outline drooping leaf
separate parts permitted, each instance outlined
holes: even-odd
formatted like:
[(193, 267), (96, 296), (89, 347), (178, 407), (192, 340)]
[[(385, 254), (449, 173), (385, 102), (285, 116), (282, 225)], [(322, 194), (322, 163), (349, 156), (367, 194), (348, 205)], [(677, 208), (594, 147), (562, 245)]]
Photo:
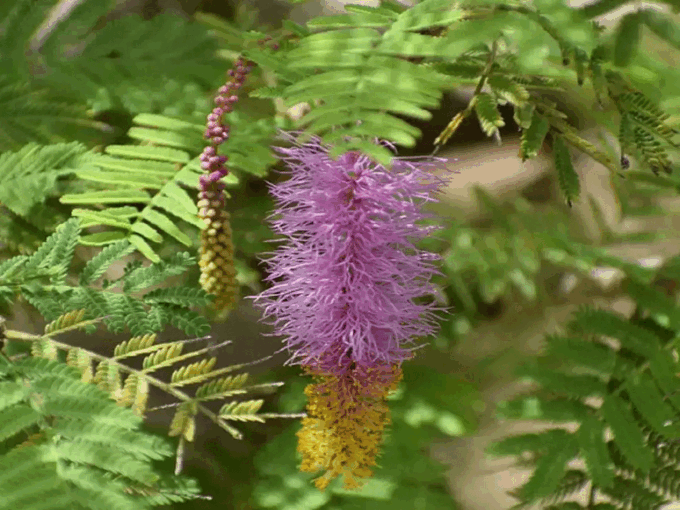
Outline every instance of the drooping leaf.
[(554, 444), (549, 448), (547, 453), (540, 458), (532, 475), (528, 482), (521, 489), (522, 498), (528, 501), (535, 501), (551, 494), (559, 485), (564, 473), (566, 465), (578, 452), (578, 444), (574, 435), (569, 435), (564, 440)]
[(623, 67), (629, 65), (640, 43), (642, 23), (643, 18), (639, 12), (634, 12), (625, 15), (620, 22), (616, 32), (613, 60), (616, 66)]
[(645, 446), (644, 438), (626, 402), (616, 395), (607, 395), (604, 399), (601, 410), (607, 424), (612, 430), (617, 445), (629, 463), (644, 472), (648, 472), (651, 468), (653, 461), (653, 455)]
[(549, 123), (540, 115), (534, 111), (532, 117), (531, 123), (528, 128), (523, 129), (521, 138), (520, 155), (523, 161), (535, 157), (541, 147), (550, 127)]
[(634, 374), (627, 378), (625, 386), (631, 400), (636, 409), (651, 426), (657, 432), (670, 439), (675, 439), (680, 437), (680, 430), (674, 409), (664, 401), (663, 397), (651, 378), (645, 374)]
[(483, 131), (489, 136), (491, 136), (498, 131), (498, 128), (503, 127), (505, 124), (499, 111), (498, 110), (497, 105), (493, 97), (485, 93), (478, 94), (473, 100), (475, 111)]
[(558, 182), (561, 190), (567, 200), (567, 203), (571, 206), (572, 202), (578, 199), (580, 188), (579, 178), (572, 164), (569, 150), (561, 136), (555, 136), (553, 140), (553, 147), (555, 167), (558, 174)]
[(604, 487), (611, 487), (614, 479), (614, 465), (609, 455), (605, 440), (605, 430), (603, 424), (592, 416), (581, 423), (576, 435), (579, 443), (580, 450), (585, 460), (588, 471), (597, 485)]

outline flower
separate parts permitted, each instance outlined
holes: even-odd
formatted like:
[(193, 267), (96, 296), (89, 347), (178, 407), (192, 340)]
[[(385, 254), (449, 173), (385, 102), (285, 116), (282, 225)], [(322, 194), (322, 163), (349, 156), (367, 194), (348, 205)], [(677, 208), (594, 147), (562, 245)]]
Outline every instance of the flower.
[[(386, 425), (390, 422), (386, 396), (396, 388), (402, 375), (400, 363), (414, 354), (407, 346), (414, 338), (426, 336), (436, 331), (433, 303), (417, 303), (416, 299), (432, 293), (431, 276), (439, 273), (433, 263), (439, 256), (417, 249), (414, 243), (439, 228), (420, 224), (428, 215), (420, 209), (445, 182), (424, 168), (446, 160), (429, 160), (418, 166), (397, 158), (391, 171), (352, 151), (333, 161), (317, 137), (306, 144), (276, 149), (288, 165), (291, 179), (269, 187), (279, 206), (270, 219), (274, 230), (288, 241), (266, 261), (272, 286), (255, 297), (255, 304), (264, 309), (264, 319), (273, 319), (275, 334), (284, 336), (291, 357), (287, 363), (299, 363), (317, 382), (306, 387), (308, 414), (298, 435), (298, 449), (303, 458), (300, 470), (309, 472), (326, 471), (314, 483), (322, 491), (333, 478), (343, 474), (345, 489), (359, 488), (361, 479), (371, 476)], [(289, 140), (297, 142), (293, 135), (283, 135)]]
[[(446, 181), (425, 170), (446, 160), (427, 160), (418, 165), (396, 157), (391, 171), (372, 162), (368, 157), (351, 152), (334, 161), (328, 156), (328, 148), (314, 138), (305, 145), (276, 149), (289, 166), (290, 180), (269, 187), (279, 206), (270, 219), (274, 230), (288, 240), (267, 262), (271, 287), (255, 297), (255, 304), (264, 310), (264, 320), (271, 320), (275, 328), (274, 334), (284, 336), (286, 345), (291, 354), (289, 362), (315, 367), (327, 373), (343, 374), (352, 362), (364, 367), (398, 364), (411, 356), (412, 349), (405, 347), (416, 338), (431, 335), (436, 327), (433, 303), (415, 303), (415, 299), (432, 293), (431, 276), (439, 273), (433, 263), (439, 256), (416, 248), (414, 244), (440, 227), (418, 224), (422, 220), (431, 216), (420, 209)], [(296, 141), (293, 135), (284, 135), (289, 140)]]

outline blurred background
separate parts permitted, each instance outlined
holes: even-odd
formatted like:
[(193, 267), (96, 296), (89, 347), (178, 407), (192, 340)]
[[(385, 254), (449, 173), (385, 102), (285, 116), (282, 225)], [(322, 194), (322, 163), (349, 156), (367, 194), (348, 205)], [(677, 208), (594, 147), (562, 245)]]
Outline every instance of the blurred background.
[[(436, 209), (446, 229), (428, 247), (443, 253), (445, 278), (438, 281), (440, 301), (453, 309), (451, 316), (442, 316), (442, 332), (404, 368), (404, 384), (392, 400), (393, 422), (375, 476), (359, 494), (345, 492), (335, 484), (321, 494), (309, 483), (313, 476), (296, 472), (295, 432), (300, 425), (282, 419), (240, 426), (246, 438), (239, 442), (205, 421), (199, 421), (196, 442), (188, 452), (184, 472), (197, 478), (212, 501), (185, 502), (180, 508), (274, 509), (289, 510), (383, 508), (486, 510), (508, 510), (516, 501), (506, 492), (521, 484), (530, 473), (508, 459), (490, 459), (483, 454), (490, 441), (512, 433), (536, 430), (537, 423), (504, 422), (494, 419), (494, 405), (526, 389), (526, 384), (512, 375), (525, 354), (539, 352), (544, 335), (556, 331), (580, 304), (589, 303), (630, 314), (634, 303), (623, 294), (620, 271), (595, 265), (592, 257), (577, 257), (553, 237), (605, 248), (613, 255), (647, 266), (657, 266), (679, 252), (680, 200), (632, 180), (622, 180), (585, 155), (572, 153), (574, 165), (582, 180), (582, 196), (570, 209), (558, 192), (549, 139), (536, 159), (524, 162), (519, 158), (519, 132), (510, 107), (503, 111), (502, 145), (486, 137), (473, 117), (467, 120), (439, 153), (456, 173)], [(191, 19), (197, 11), (222, 17), (235, 27), (277, 28), (285, 18), (301, 23), (314, 16), (342, 12), (343, 2), (313, 0), (295, 5), (277, 0), (122, 0), (90, 25), (94, 32), (126, 16), (137, 13), (150, 23), (161, 14)], [(144, 91), (116, 102), (98, 96), (88, 104), (97, 113), (95, 118), (111, 127), (98, 143), (130, 143), (125, 135), (135, 114), (144, 111), (204, 118), (210, 108), (210, 91), (219, 85), (238, 45), (226, 39), (220, 41), (222, 64), (200, 89), (179, 83), (153, 97)], [(240, 268), (243, 295), (258, 293), (262, 274), (256, 255), (266, 247), (262, 220), (271, 206), (263, 180), (250, 177), (228, 206), (234, 216), (235, 243), (247, 265)], [(262, 335), (270, 330), (258, 322), (259, 313), (245, 298), (225, 322), (215, 322), (211, 333), (218, 341), (233, 340), (220, 354), (218, 364), (248, 363), (274, 354), (281, 346), (280, 339)], [(615, 147), (615, 139), (602, 128), (611, 112), (598, 110), (591, 86), (578, 87), (573, 75), (567, 74), (560, 92), (545, 92), (581, 131), (583, 138)], [(284, 353), (247, 368), (256, 381), (284, 381), (286, 386), (266, 397), (265, 412), (301, 412), (306, 404), (302, 391), (307, 382), (295, 367), (283, 367)], [(678, 49), (643, 31), (637, 62), (641, 67), (653, 60), (659, 73), (640, 77), (637, 85), (653, 94), (660, 78), (680, 96), (680, 82), (662, 74), (680, 65)], [(434, 140), (455, 114), (466, 107), (474, 86), (462, 86), (447, 94), (430, 122), (414, 122), (424, 133), (416, 148), (399, 152), (403, 156), (431, 154)], [(38, 52), (78, 3), (62, 1), (31, 39), (31, 51)], [(5, 311), (10, 328), (37, 333), (45, 326), (36, 312), (25, 306)], [(75, 335), (66, 341), (104, 352), (126, 337), (111, 335), (105, 338)], [(598, 18), (605, 30), (614, 30), (624, 14), (650, 4), (635, 1)], [(253, 118), (272, 116), (270, 102), (252, 99), (238, 105)], [(172, 415), (160, 411), (149, 416), (148, 427), (163, 434)], [(181, 331), (165, 330), (161, 338), (180, 339)], [(95, 251), (80, 247), (79, 256), (86, 260)], [(680, 102), (665, 104), (674, 115)], [(165, 403), (163, 395), (154, 395), (156, 406)], [(582, 2), (570, 2), (570, 8), (581, 7)]]

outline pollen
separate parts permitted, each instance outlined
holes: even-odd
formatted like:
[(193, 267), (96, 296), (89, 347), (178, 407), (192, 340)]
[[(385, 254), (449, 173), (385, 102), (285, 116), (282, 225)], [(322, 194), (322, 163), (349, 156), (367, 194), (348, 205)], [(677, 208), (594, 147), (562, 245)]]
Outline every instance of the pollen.
[(314, 480), (317, 489), (324, 490), (333, 479), (343, 474), (345, 489), (359, 489), (364, 480), (372, 475), (383, 437), (384, 428), (390, 424), (389, 408), (386, 403), (386, 397), (395, 390), (403, 375), (399, 366), (388, 367), (361, 369), (352, 369), (342, 376), (319, 373), (306, 366), (307, 372), (313, 374), (317, 382), (306, 387), (305, 392), (308, 398), (307, 417), (302, 420), (302, 428), (298, 433), (298, 450), (303, 458), (299, 469), (304, 472), (325, 472)]

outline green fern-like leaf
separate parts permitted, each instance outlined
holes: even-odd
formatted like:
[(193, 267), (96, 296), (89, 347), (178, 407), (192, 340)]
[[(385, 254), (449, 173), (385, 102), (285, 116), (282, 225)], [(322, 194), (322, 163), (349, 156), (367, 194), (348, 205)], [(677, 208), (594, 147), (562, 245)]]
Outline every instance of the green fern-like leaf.
[(489, 136), (491, 136), (498, 132), (498, 128), (503, 127), (505, 124), (497, 108), (496, 102), (489, 94), (481, 93), (473, 98), (475, 111), (483, 131)]
[[(17, 151), (21, 154), (25, 154), (31, 150), (21, 151), (22, 147), (30, 143), (47, 144), (67, 141), (66, 134), (75, 135), (80, 127), (88, 128), (91, 132), (103, 130), (107, 125), (91, 120), (84, 108), (50, 95), (46, 89), (29, 86), (21, 79), (12, 80), (9, 76), (1, 76), (0, 81), (0, 151)], [(44, 175), (34, 186), (39, 193), (44, 193), (50, 184), (48, 176)], [(2, 40), (9, 36), (5, 33)], [(21, 61), (27, 61), (22, 56)], [(17, 48), (23, 47), (16, 44)], [(39, 168), (40, 163), (36, 162)]]
[[(545, 507), (545, 510), (583, 510), (583, 507), (579, 503), (575, 502), (563, 502), (558, 504)], [(599, 505), (595, 506), (599, 510), (606, 510)], [(607, 508), (607, 510), (615, 510), (615, 507), (611, 506), (611, 508)]]
[(66, 293), (50, 293), (38, 291), (32, 291), (28, 289), (22, 289), (21, 295), (33, 306), (37, 309), (42, 316), (48, 320), (54, 320), (64, 313), (68, 312), (64, 298)]
[(643, 94), (637, 91), (628, 91), (614, 95), (616, 102), (623, 111), (638, 111), (656, 119), (660, 122), (663, 122), (667, 120), (669, 116), (652, 101)]
[(234, 401), (224, 405), (219, 412), (219, 416), (224, 419), (242, 421), (253, 421), (264, 422), (264, 419), (260, 416), (256, 414), (265, 402), (261, 399), (238, 402)]
[(635, 139), (633, 131), (633, 123), (631, 117), (627, 113), (623, 113), (620, 120), (618, 137), (619, 139), (619, 143), (623, 151), (629, 151), (634, 149), (635, 145)]
[(87, 262), (80, 275), (79, 281), (80, 285), (87, 285), (92, 283), (101, 277), (111, 265), (118, 260), (131, 253), (132, 249), (131, 245), (126, 241), (120, 241), (106, 247), (98, 254)]
[(574, 331), (587, 331), (593, 333), (616, 338), (622, 342), (623, 346), (640, 355), (650, 357), (657, 353), (659, 348), (659, 340), (654, 334), (615, 315), (603, 310), (581, 307), (574, 315), (574, 320), (570, 324), (570, 328)]
[[(39, 422), (41, 418), (40, 413), (31, 408), (24, 405), (16, 404), (18, 405), (7, 406), (3, 411), (2, 418), (0, 418), (0, 440), (4, 441), (24, 430), (28, 429)], [(14, 382), (10, 389), (16, 392), (20, 390)]]
[(81, 374), (81, 380), (86, 383), (92, 382), (94, 375), (92, 367), (92, 358), (87, 351), (79, 348), (73, 348), (68, 350), (66, 361), (67, 364), (77, 369)]
[(176, 291), (154, 290), (147, 301), (141, 293), (150, 287), (164, 283), (168, 278), (182, 274), (194, 264), (194, 259), (186, 252), (176, 254), (165, 261), (146, 267), (134, 264), (119, 280), (100, 289), (95, 288), (93, 284), (113, 261), (130, 250), (129, 245), (123, 242), (111, 246), (85, 265), (81, 282), (88, 282), (90, 286), (71, 286), (64, 282), (67, 271), (70, 267), (74, 249), (78, 241), (80, 228), (77, 218), (65, 222), (31, 257), (19, 256), (0, 264), (0, 294), (6, 295), (8, 299), (19, 293), (49, 321), (54, 321), (67, 312), (86, 310), (82, 322), (75, 321), (74, 327), (92, 327), (95, 320), (104, 318), (104, 322), (111, 331), (122, 331), (127, 326), (134, 335), (143, 335), (161, 330), (164, 325), (171, 323), (196, 336), (205, 335), (209, 329), (206, 319), (198, 313), (188, 310), (189, 306), (200, 306), (210, 300), (203, 290), (181, 288)]
[[(88, 406), (97, 406), (92, 390), (78, 386), (79, 394), (74, 394), (75, 383), (67, 377), (80, 377), (81, 381), (90, 383), (98, 389), (105, 392), (123, 407), (130, 407), (136, 416), (143, 417), (146, 413), (150, 387), (155, 386), (181, 401), (169, 429), (170, 436), (181, 435), (184, 440), (192, 441), (195, 433), (195, 418), (198, 413), (205, 415), (217, 425), (239, 440), (243, 435), (229, 424), (229, 420), (262, 422), (266, 417), (301, 417), (301, 415), (256, 414), (264, 403), (262, 399), (227, 403), (222, 406), (223, 414), (216, 414), (203, 406), (200, 401), (223, 399), (261, 389), (279, 386), (281, 382), (247, 386), (247, 374), (219, 377), (244, 366), (238, 365), (215, 369), (216, 357), (212, 357), (181, 366), (174, 371), (169, 383), (162, 382), (154, 375), (158, 370), (213, 353), (215, 346), (182, 353), (186, 342), (154, 344), (155, 335), (136, 336), (116, 346), (112, 359), (82, 348), (74, 348), (51, 337), (87, 323), (82, 318), (82, 312), (67, 314), (48, 326), (46, 335), (38, 336), (12, 331), (5, 331), (6, 336), (14, 341), (29, 341), (34, 359), (46, 362), (60, 358), (60, 352), (66, 352), (66, 365), (56, 365), (68, 380), (55, 380), (49, 372), (41, 373), (38, 365), (33, 364), (32, 377), (47, 378), (36, 383), (36, 387), (48, 386), (62, 400), (53, 405), (64, 405), (63, 413), (70, 413), (71, 417), (85, 419)], [(21, 386), (10, 386), (0, 399), (0, 409), (10, 409), (26, 396), (26, 389)], [(31, 424), (36, 417), (18, 409), (10, 418), (19, 425), (9, 424), (5, 433), (10, 436), (16, 433), (24, 422)], [(146, 355), (142, 362), (142, 371), (121, 363), (125, 358)], [(102, 424), (116, 425), (117, 415), (108, 413), (112, 416), (98, 418)], [(184, 392), (181, 387), (200, 383), (194, 397)], [(4, 429), (0, 419), (0, 432)]]
[(581, 423), (577, 432), (577, 438), (581, 454), (585, 461), (588, 472), (593, 481), (599, 486), (604, 487), (612, 487), (614, 480), (614, 465), (610, 457), (607, 446), (605, 442), (605, 429), (604, 424), (593, 417), (590, 418)]
[(492, 74), (488, 80), (488, 84), (496, 95), (508, 101), (514, 105), (521, 107), (525, 105), (530, 96), (526, 88), (509, 77), (497, 74)]
[[(45, 65), (52, 71), (41, 80), (49, 88), (71, 91), (71, 95), (83, 97), (95, 111), (107, 110), (119, 104), (132, 113), (155, 111), (170, 105), (176, 94), (169, 93), (168, 86), (177, 87), (186, 94), (190, 91), (180, 85), (195, 83), (201, 87), (193, 93), (194, 105), (188, 104), (190, 114), (196, 113), (196, 101), (209, 85), (220, 81), (220, 63), (215, 54), (217, 47), (203, 26), (189, 23), (180, 17), (164, 14), (147, 21), (138, 16), (128, 16), (108, 21), (104, 27), (89, 34), (84, 33), (77, 19), (68, 19), (59, 24), (41, 48)], [(67, 55), (69, 46), (82, 44), (86, 39), (87, 43), (78, 55)]]
[(545, 388), (551, 391), (559, 391), (565, 393), (570, 396), (584, 399), (590, 396), (602, 396), (607, 393), (606, 385), (599, 377), (592, 375), (580, 375), (564, 374), (544, 367), (532, 365), (525, 365), (521, 371), (522, 375), (535, 381)]
[(499, 414), (505, 418), (526, 419), (560, 422), (566, 422), (579, 421), (590, 415), (591, 409), (587, 406), (575, 400), (564, 398), (560, 398), (549, 400), (540, 399), (537, 397), (530, 396), (528, 397), (521, 397), (499, 405)]
[(639, 12), (633, 12), (625, 15), (621, 21), (617, 29), (616, 38), (614, 46), (614, 64), (617, 66), (627, 66), (633, 57), (639, 45), (643, 18)]
[[(478, 58), (466, 55), (464, 55), (451, 62), (438, 62), (428, 63), (428, 66), (440, 72), (449, 76), (458, 81), (474, 83), (483, 72), (486, 62), (485, 58)], [(489, 55), (485, 55), (487, 59)]]
[(663, 396), (656, 386), (654, 381), (650, 375), (644, 374), (636, 374), (627, 378), (625, 383), (625, 387), (627, 394), (635, 408), (656, 432), (661, 434), (671, 439), (677, 439), (680, 432), (680, 428), (674, 423), (675, 417), (675, 412), (665, 404)]
[(602, 374), (609, 374), (613, 372), (618, 362), (621, 363), (616, 357), (614, 352), (609, 348), (604, 345), (594, 342), (587, 341), (580, 338), (570, 337), (564, 337), (556, 335), (548, 335), (547, 352), (556, 358), (560, 357), (573, 363), (578, 362), (592, 371)]
[[(412, 147), (419, 133), (394, 114), (427, 119), (432, 115), (424, 108), (437, 106), (448, 81), (447, 76), (427, 66), (417, 66), (403, 57), (444, 57), (448, 60), (464, 53), (477, 44), (481, 33), (491, 34), (496, 28), (493, 23), (469, 24), (456, 23), (462, 18), (462, 11), (438, 0), (427, 0), (394, 16), (393, 13), (375, 16), (366, 12), (365, 26), (347, 26), (347, 18), (336, 18), (329, 22), (338, 29), (309, 35), (301, 39), (298, 45), (285, 55), (285, 67), (295, 71), (306, 72), (317, 69), (322, 72), (297, 79), (284, 90), (283, 97), (289, 106), (303, 101), (312, 104), (320, 102), (297, 123), (313, 133), (322, 135), (327, 142), (350, 137), (333, 155), (355, 149), (361, 150), (381, 163), (389, 165), (392, 157), (387, 149), (366, 143), (363, 139), (377, 136), (406, 147)], [(438, 38), (413, 32), (442, 25), (455, 25), (457, 29)], [(328, 28), (329, 21), (325, 19), (311, 24), (315, 28)], [(382, 35), (375, 28), (378, 23), (384, 23), (385, 31)]]
[(186, 332), (191, 335), (198, 336), (206, 335), (210, 331), (210, 327), (206, 323), (205, 318), (196, 312), (183, 308), (173, 307), (168, 309), (169, 322), (174, 326)]
[(666, 323), (671, 327), (676, 328), (680, 328), (680, 316), (672, 300), (666, 295), (656, 288), (645, 285), (633, 279), (627, 279), (625, 283), (625, 290), (639, 302), (644, 302), (647, 309), (661, 316)]
[(203, 125), (161, 115), (149, 114), (140, 114), (134, 117), (134, 122), (140, 126), (150, 126), (148, 127), (133, 127), (128, 131), (128, 135), (132, 138), (145, 142), (149, 142), (159, 146), (172, 147), (193, 152), (198, 152), (202, 151), (204, 144), (201, 136), (205, 128)]
[(248, 374), (244, 373), (211, 381), (200, 386), (196, 391), (196, 397), (202, 400), (221, 398), (238, 394), (245, 393), (244, 387), (248, 378)]
[(56, 346), (53, 341), (49, 338), (44, 338), (34, 342), (31, 346), (31, 354), (36, 357), (39, 357), (50, 360), (56, 360), (58, 356), (58, 350)]
[[(146, 205), (141, 213), (137, 212), (130, 216), (113, 214), (105, 210), (101, 212), (84, 209), (74, 209), (73, 214), (82, 218), (84, 227), (105, 225), (123, 230), (122, 235), (109, 237), (108, 243), (125, 238), (146, 256), (156, 262), (160, 260), (146, 240), (157, 243), (163, 238), (153, 227), (159, 227), (185, 245), (191, 245), (191, 240), (166, 218), (168, 212), (199, 227), (195, 215), (197, 211), (194, 202), (176, 182), (177, 172), (176, 164), (183, 164), (189, 161), (188, 155), (177, 149), (141, 146), (108, 146), (106, 152), (112, 156), (92, 157), (92, 162), (104, 170), (76, 172), (77, 177), (115, 185), (119, 190), (67, 194), (61, 197), (61, 203), (82, 205), (99, 204), (126, 204), (136, 203)], [(102, 235), (95, 238), (86, 235), (80, 242), (99, 244)], [(159, 192), (152, 198), (145, 189), (154, 189)]]
[[(594, 497), (607, 496), (617, 507), (624, 503), (632, 508), (658, 508), (674, 497), (680, 476), (676, 469), (680, 451), (676, 446), (680, 428), (680, 414), (676, 403), (678, 362), (661, 346), (674, 336), (670, 333), (665, 340), (658, 336), (659, 329), (646, 320), (627, 321), (611, 312), (581, 307), (567, 327), (570, 332), (584, 338), (548, 336), (546, 360), (551, 368), (530, 365), (523, 370), (541, 386), (540, 392), (534, 396), (525, 396), (500, 406), (502, 416), (524, 419), (531, 418), (558, 422), (569, 418), (580, 425), (576, 433), (552, 431), (506, 439), (492, 447), (492, 452), (502, 455), (519, 455), (526, 451), (533, 452), (536, 468), (530, 481), (514, 493), (524, 506), (541, 502), (544, 508), (560, 507), (561, 501), (571, 493), (562, 489), (570, 485), (566, 462), (578, 457), (584, 460), (588, 471), (581, 476), (580, 488), (591, 480)], [(629, 285), (643, 309), (674, 315), (674, 303), (640, 292), (642, 284), (637, 281)], [(590, 405), (583, 401), (597, 395), (602, 404)], [(615, 340), (616, 344), (602, 341), (600, 337)], [(611, 431), (612, 439), (606, 440), (606, 429)], [(592, 375), (582, 375), (584, 369)], [(574, 440), (579, 448), (574, 450)], [(577, 370), (578, 374), (565, 371)]]
[(61, 225), (54, 234), (50, 236), (32, 256), (26, 261), (25, 270), (30, 271), (35, 271), (39, 270), (49, 274), (53, 283), (57, 284), (62, 283), (67, 273), (80, 232), (80, 226), (78, 221), (74, 219)]
[(135, 269), (126, 275), (122, 280), (124, 293), (134, 293), (146, 288), (162, 283), (170, 277), (182, 274), (195, 263), (195, 259), (185, 252), (174, 255), (161, 263)]
[(9, 76), (27, 78), (28, 74), (24, 68), (25, 62), (25, 44), (38, 25), (42, 22), (47, 11), (51, 4), (50, 0), (43, 0), (36, 2), (29, 0), (17, 0), (19, 1), (3, 5), (0, 9), (0, 25), (3, 25), (4, 32), (3, 37), (0, 41), (0, 66)]
[(567, 432), (562, 429), (552, 429), (539, 433), (534, 433), (511, 436), (494, 443), (487, 449), (488, 453), (495, 456), (515, 455), (519, 456), (525, 452), (540, 453), (545, 453), (551, 444), (562, 441), (566, 438)]
[(350, 14), (345, 14), (329, 16), (312, 20), (309, 25), (313, 28), (317, 29), (324, 28), (353, 28), (357, 27), (368, 28), (382, 28), (394, 21), (397, 17), (396, 12), (384, 7), (374, 7), (358, 6), (359, 8), (364, 7), (364, 9), (354, 9), (353, 6), (348, 6)]
[(656, 35), (667, 42), (675, 48), (680, 48), (680, 30), (678, 30), (677, 22), (664, 13), (655, 11), (655, 10), (648, 9), (643, 11), (642, 15), (644, 24)]
[(146, 352), (150, 349), (153, 350), (160, 346), (153, 346), (156, 339), (156, 334), (148, 334), (146, 335), (134, 337), (117, 345), (114, 350), (114, 356), (117, 358), (122, 358), (135, 355)]
[(45, 335), (52, 337), (75, 329), (83, 328), (95, 324), (98, 320), (83, 320), (87, 310), (82, 309), (80, 310), (73, 310), (61, 316), (55, 320), (49, 323), (45, 327)]
[[(128, 134), (148, 145), (107, 146), (103, 155), (91, 153), (84, 157), (80, 169), (75, 171), (76, 177), (100, 186), (107, 186), (107, 191), (88, 191), (63, 195), (60, 199), (62, 203), (84, 206), (73, 209), (73, 215), (80, 218), (83, 228), (107, 226), (107, 231), (86, 235), (81, 238), (81, 243), (98, 246), (125, 240), (155, 263), (160, 260), (152, 244), (161, 243), (166, 235), (187, 247), (194, 246), (196, 237), (177, 224), (177, 218), (197, 229), (205, 229), (205, 224), (198, 219), (195, 201), (184, 187), (199, 188), (199, 176), (203, 173), (198, 158), (191, 159), (187, 151), (200, 152), (204, 144), (202, 137), (204, 125), (160, 115), (140, 114), (133, 121), (141, 127), (133, 127)], [(245, 116), (232, 113), (229, 122), (235, 125), (234, 133), (221, 149), (229, 154), (230, 168), (237, 170), (225, 177), (224, 182), (229, 185), (238, 184), (241, 171), (263, 177), (275, 160), (267, 146), (274, 133), (273, 123), (265, 120), (254, 121)]]
[(602, 492), (616, 500), (623, 500), (629, 502), (632, 508), (643, 510), (650, 510), (661, 507), (666, 499), (651, 489), (646, 488), (645, 486), (636, 481), (631, 481), (618, 475), (615, 479), (614, 487), (611, 489), (603, 489)]
[(163, 344), (160, 349), (145, 358), (143, 362), (143, 369), (149, 369), (153, 368), (155, 370), (163, 366), (167, 366), (173, 364), (173, 358), (179, 357), (182, 351), (183, 346), (180, 342), (175, 344)]
[(529, 159), (533, 157), (537, 154), (543, 143), (543, 141), (549, 130), (550, 125), (545, 119), (536, 112), (534, 112), (529, 127), (523, 130), (521, 138), (520, 153), (523, 160)]
[(182, 436), (186, 441), (193, 442), (195, 434), (195, 416), (197, 412), (197, 409), (195, 404), (191, 402), (184, 402), (178, 407), (170, 425), (169, 436)]
[(649, 132), (639, 127), (633, 127), (633, 134), (635, 145), (645, 161), (654, 172), (658, 173), (660, 169), (667, 173), (671, 173), (671, 165), (670, 158), (660, 142)]
[(42, 147), (36, 144), (29, 144), (16, 152), (6, 152), (0, 155), (0, 203), (14, 213), (21, 216), (27, 216), (33, 206), (44, 201), (50, 193), (54, 191), (57, 179), (72, 172), (70, 167), (77, 164), (78, 157), (84, 153), (86, 149), (82, 144), (75, 142), (67, 144), (55, 144)]
[(580, 190), (580, 185), (578, 176), (572, 164), (568, 148), (561, 136), (556, 136), (553, 143), (554, 159), (555, 165), (558, 175), (558, 181), (561, 191), (565, 196), (569, 205), (578, 198)]
[(461, 13), (447, 2), (442, 0), (429, 0), (420, 3), (412, 8), (406, 10), (400, 14), (393, 29), (401, 31), (416, 31), (437, 26), (445, 26), (461, 19)]
[(117, 365), (103, 361), (98, 364), (94, 375), (93, 382), (98, 387), (109, 394), (113, 395), (116, 399), (120, 398), (122, 387), (121, 375)]
[(669, 118), (668, 114), (664, 112), (651, 100), (641, 93), (620, 85), (621, 78), (611, 72), (607, 75), (610, 86), (610, 94), (621, 114), (619, 130), (619, 141), (623, 150), (635, 153), (657, 174), (661, 169), (667, 173), (671, 173), (671, 162), (667, 149), (668, 145), (677, 147), (677, 143), (672, 139), (678, 132), (666, 123)]
[[(7, 510), (16, 508), (57, 510), (78, 507), (96, 510), (107, 508), (134, 510), (154, 506), (153, 500), (140, 493), (131, 493), (127, 488), (133, 484), (147, 486), (150, 493), (158, 487), (158, 476), (151, 461), (170, 457), (174, 453), (165, 439), (142, 432), (139, 427), (140, 419), (127, 410), (119, 407), (97, 388), (78, 380), (78, 372), (61, 363), (38, 358), (26, 358), (14, 362), (1, 383), (9, 390), (12, 385), (16, 390), (8, 393), (15, 395), (13, 406), (5, 409), (0, 420), (0, 442), (4, 442), (0, 463), (3, 474), (0, 478), (0, 508)], [(7, 443), (8, 438), (37, 428), (39, 433), (23, 443)], [(197, 494), (196, 490), (177, 493), (178, 500), (192, 499)], [(50, 441), (39, 440), (50, 436)]]
[(550, 446), (547, 453), (539, 459), (535, 470), (528, 482), (522, 486), (521, 492), (521, 496), (530, 501), (547, 497), (559, 487), (564, 475), (564, 470), (567, 462), (573, 458), (578, 452), (578, 444), (573, 436), (569, 436), (565, 440)]
[(180, 386), (188, 384), (193, 384), (201, 382), (211, 376), (210, 372), (218, 360), (214, 357), (188, 365), (186, 365), (174, 371), (171, 377), (171, 383), (176, 386)]
[(132, 373), (126, 378), (121, 396), (118, 400), (121, 405), (130, 406), (134, 413), (139, 416), (144, 416), (149, 394), (149, 382), (144, 378), (135, 373)]
[(640, 127), (651, 133), (664, 139), (672, 144), (671, 138), (676, 134), (674, 130), (667, 126), (659, 117), (655, 117), (640, 110), (630, 110), (626, 112), (630, 117), (631, 120)]
[(164, 288), (154, 290), (149, 292), (144, 295), (145, 302), (150, 303), (164, 303), (176, 305), (193, 306), (205, 306), (209, 304), (211, 300), (202, 290), (192, 287), (187, 287), (178, 286), (174, 287)]

